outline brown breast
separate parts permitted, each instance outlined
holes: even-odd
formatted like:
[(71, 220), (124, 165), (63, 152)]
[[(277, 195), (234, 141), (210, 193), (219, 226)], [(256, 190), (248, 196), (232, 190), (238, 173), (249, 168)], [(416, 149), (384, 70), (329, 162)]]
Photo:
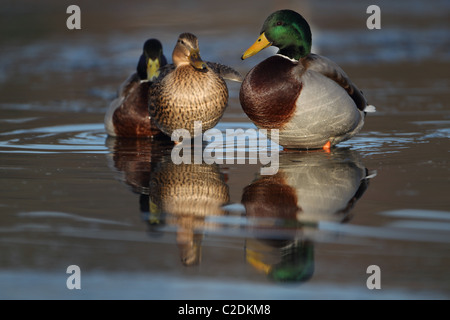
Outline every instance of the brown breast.
[(301, 211), (297, 203), (298, 201), (295, 189), (288, 185), (285, 180), (283, 174), (279, 173), (273, 176), (266, 176), (246, 187), (244, 190), (242, 198), (242, 203), (246, 208), (247, 216), (252, 217), (280, 218), (290, 220), (296, 220), (297, 213)]
[(295, 68), (298, 64), (280, 56), (276, 55), (268, 58), (253, 68), (246, 76), (242, 84), (240, 92), (240, 100), (243, 110), (254, 123), (259, 127), (268, 129), (281, 128), (292, 116), (295, 110), (296, 101), (301, 91), (302, 85), (298, 77), (294, 76)]

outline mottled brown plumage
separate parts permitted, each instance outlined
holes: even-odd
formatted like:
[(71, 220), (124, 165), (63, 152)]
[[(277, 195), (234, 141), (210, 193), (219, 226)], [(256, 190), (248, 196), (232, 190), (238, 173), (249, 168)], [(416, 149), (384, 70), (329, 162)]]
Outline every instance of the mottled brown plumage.
[(194, 134), (194, 121), (201, 121), (203, 132), (215, 126), (222, 117), (228, 102), (228, 89), (224, 79), (228, 79), (238, 81), (242, 80), (241, 76), (231, 68), (221, 65), (202, 61), (200, 57), (197, 37), (189, 32), (180, 35), (172, 55), (173, 64), (163, 69), (159, 78), (149, 89), (149, 112), (160, 130), (168, 135), (172, 134), (175, 129), (187, 129), (193, 138)]
[(174, 164), (170, 158), (161, 161), (152, 173), (152, 177), (149, 186), (151, 201), (150, 206), (164, 214), (166, 224), (177, 227), (177, 242), (182, 263), (187, 266), (199, 264), (201, 259), (201, 243), (203, 236), (199, 230), (215, 227), (215, 222), (208, 221), (207, 217), (224, 215), (227, 213), (222, 207), (229, 202), (229, 189), (217, 165), (197, 164)]

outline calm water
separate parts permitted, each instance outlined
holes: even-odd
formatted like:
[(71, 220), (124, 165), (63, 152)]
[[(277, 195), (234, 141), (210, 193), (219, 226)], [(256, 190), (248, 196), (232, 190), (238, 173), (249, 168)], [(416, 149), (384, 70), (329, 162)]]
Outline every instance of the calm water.
[[(120, 3), (79, 1), (82, 30), (66, 30), (68, 1), (9, 1), (0, 8), (0, 299), (424, 299), (450, 299), (450, 215), (449, 184), (450, 110), (449, 106), (450, 34), (449, 1), (411, 1), (381, 2), (381, 30), (366, 29), (368, 1), (341, 1), (338, 8), (335, 1), (262, 1), (254, 2), (166, 1), (159, 3), (135, 0)], [(203, 59), (231, 65), (244, 74), (274, 51), (267, 50), (244, 62), (239, 55), (255, 40), (266, 16), (274, 10), (288, 7), (303, 13), (313, 27), (313, 49), (339, 63), (379, 111), (369, 115), (361, 134), (327, 154), (322, 152), (293, 152), (280, 154), (280, 170), (275, 176), (260, 176), (261, 163), (250, 164), (250, 151), (241, 160), (246, 163), (174, 165), (170, 157), (171, 147), (164, 141), (110, 139), (103, 129), (103, 116), (120, 83), (134, 70), (144, 39), (159, 37), (169, 58), (178, 34), (188, 31), (198, 35)], [(218, 129), (253, 128), (238, 103), (239, 84), (229, 83), (230, 103)], [(67, 266), (78, 265), (81, 270), (81, 290), (67, 290)], [(372, 265), (380, 267), (381, 289), (369, 290), (367, 268)]]

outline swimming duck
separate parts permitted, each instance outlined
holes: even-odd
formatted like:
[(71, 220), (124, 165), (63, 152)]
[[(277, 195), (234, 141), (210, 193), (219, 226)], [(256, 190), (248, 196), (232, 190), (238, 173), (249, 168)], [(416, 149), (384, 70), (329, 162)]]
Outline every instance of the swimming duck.
[(245, 59), (270, 46), (276, 46), (279, 50), (276, 55), (270, 57), (254, 67), (245, 77), (240, 90), (240, 101), (244, 111), (257, 127), (267, 129), (279, 129), (279, 144), (288, 149), (316, 149), (321, 148), (328, 150), (337, 143), (350, 139), (362, 129), (366, 112), (374, 112), (375, 108), (368, 104), (362, 93), (337, 64), (325, 57), (311, 53), (311, 30), (306, 20), (297, 12), (290, 10), (281, 10), (273, 13), (265, 20), (260, 35), (254, 44), (244, 52), (241, 59)]
[(153, 81), (159, 76), (160, 68), (168, 64), (163, 52), (162, 43), (156, 39), (149, 39), (144, 43), (143, 50), (138, 63), (136, 72), (130, 75), (126, 81), (119, 87), (118, 97), (112, 101), (106, 114), (104, 121), (106, 130), (109, 136), (132, 137), (150, 137), (162, 133), (151, 120), (148, 113), (148, 90)]
[(222, 117), (228, 102), (228, 89), (224, 79), (242, 82), (242, 76), (232, 68), (217, 63), (207, 62), (201, 60), (197, 37), (190, 33), (184, 33), (179, 36), (172, 55), (173, 64), (167, 66), (161, 70), (161, 74), (157, 81), (149, 89), (149, 112), (160, 130), (170, 137), (175, 129), (187, 129), (192, 137), (194, 136), (194, 121), (201, 121), (203, 132), (215, 126)]

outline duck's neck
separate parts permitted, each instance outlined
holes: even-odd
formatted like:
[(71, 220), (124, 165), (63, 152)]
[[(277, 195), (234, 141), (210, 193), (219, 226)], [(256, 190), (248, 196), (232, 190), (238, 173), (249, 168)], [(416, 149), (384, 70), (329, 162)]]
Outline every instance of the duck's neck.
[(285, 56), (289, 58), (297, 61), (304, 57), (310, 53), (310, 48), (306, 48), (302, 45), (298, 46), (293, 46), (282, 48), (279, 49), (278, 54)]
[(282, 37), (275, 46), (279, 48), (279, 53), (297, 61), (311, 53), (312, 37), (311, 31), (309, 26), (305, 19), (297, 23), (293, 23), (291, 26), (291, 36), (287, 37)]
[(147, 80), (147, 67), (146, 58), (144, 54), (142, 54), (140, 58), (136, 69), (139, 77), (142, 80)]

